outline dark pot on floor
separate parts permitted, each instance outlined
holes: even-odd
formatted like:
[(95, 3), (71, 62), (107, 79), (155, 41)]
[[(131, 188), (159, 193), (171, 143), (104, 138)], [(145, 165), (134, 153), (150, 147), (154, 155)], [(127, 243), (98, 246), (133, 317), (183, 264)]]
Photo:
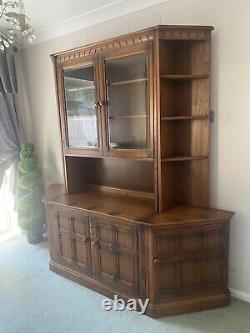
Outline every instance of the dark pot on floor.
[(41, 242), (43, 239), (43, 228), (41, 227), (37, 227), (27, 232), (27, 239), (28, 243), (32, 244), (36, 244)]

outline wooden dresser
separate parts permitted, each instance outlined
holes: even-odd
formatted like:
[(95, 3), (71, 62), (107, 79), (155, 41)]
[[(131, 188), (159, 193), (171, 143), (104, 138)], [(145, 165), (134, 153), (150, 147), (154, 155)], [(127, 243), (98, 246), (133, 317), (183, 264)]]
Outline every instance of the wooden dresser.
[(56, 272), (112, 298), (115, 294), (124, 299), (135, 298), (150, 299), (146, 314), (154, 317), (182, 313), (227, 305), (231, 297), (227, 287), (229, 232), (229, 223), (233, 213), (209, 208), (209, 135), (210, 115), (209, 106), (210, 40), (212, 27), (188, 26), (159, 26), (53, 55), (57, 96), (60, 118), (65, 185), (50, 185), (44, 199), (48, 221), (50, 252), (51, 256), (50, 269)]

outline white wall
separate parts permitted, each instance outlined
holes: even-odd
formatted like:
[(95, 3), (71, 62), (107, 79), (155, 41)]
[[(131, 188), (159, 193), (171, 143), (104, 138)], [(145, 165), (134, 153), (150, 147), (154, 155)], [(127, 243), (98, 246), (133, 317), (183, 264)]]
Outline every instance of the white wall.
[(236, 215), (233, 219), (231, 229), (230, 281), (230, 286), (234, 289), (242, 292), (241, 296), (250, 299), (250, 126), (250, 42), (248, 36), (250, 20), (250, 2), (246, 0), (170, 0), (169, 2), (114, 20), (59, 38), (36, 45), (22, 51), (18, 60), (20, 86), (19, 103), (28, 139), (35, 143), (41, 163), (46, 184), (54, 182), (61, 182), (63, 178), (59, 132), (59, 121), (57, 112), (52, 65), (49, 54), (59, 51), (159, 24), (188, 24), (215, 25), (212, 40), (212, 87), (211, 109), (215, 111), (215, 122), (212, 126), (211, 159), (211, 200), (212, 206), (235, 211)]

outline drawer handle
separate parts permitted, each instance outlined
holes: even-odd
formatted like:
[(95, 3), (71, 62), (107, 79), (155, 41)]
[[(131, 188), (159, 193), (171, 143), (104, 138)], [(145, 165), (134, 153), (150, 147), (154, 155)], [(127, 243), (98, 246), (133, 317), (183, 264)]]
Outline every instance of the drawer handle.
[(160, 262), (161, 261), (157, 258), (156, 257), (153, 261), (154, 264), (159, 264)]

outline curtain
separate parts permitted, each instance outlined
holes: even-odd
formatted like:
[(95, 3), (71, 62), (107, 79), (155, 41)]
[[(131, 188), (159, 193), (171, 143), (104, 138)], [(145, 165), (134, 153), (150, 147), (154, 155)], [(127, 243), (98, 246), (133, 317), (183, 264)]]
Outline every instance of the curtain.
[(0, 52), (0, 189), (2, 184), (2, 183), (5, 172), (9, 167), (12, 163), (16, 161), (19, 154), (20, 148), (20, 137), (17, 117), (15, 105), (15, 95), (17, 92), (17, 82), (15, 65), (14, 56), (16, 49), (11, 47), (4, 52)]

